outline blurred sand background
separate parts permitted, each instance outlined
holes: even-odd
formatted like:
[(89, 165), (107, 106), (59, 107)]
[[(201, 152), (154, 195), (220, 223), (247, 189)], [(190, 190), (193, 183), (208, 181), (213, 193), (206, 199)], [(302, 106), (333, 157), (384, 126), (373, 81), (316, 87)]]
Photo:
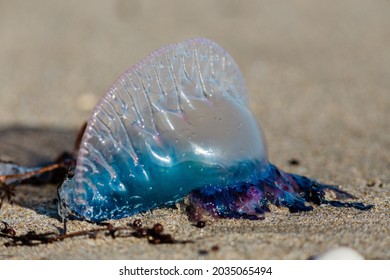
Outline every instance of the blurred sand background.
[[(176, 209), (159, 209), (140, 216), (145, 224), (163, 223), (165, 230), (179, 240), (193, 240), (195, 243), (153, 246), (144, 239), (116, 239), (100, 236), (96, 239), (79, 238), (47, 245), (7, 248), (2, 245), (6, 240), (0, 238), (0, 259), (294, 259), (306, 259), (336, 246), (347, 246), (355, 249), (367, 259), (390, 259), (390, 39), (390, 1), (313, 1), (307, 0), (285, 1), (210, 1), (204, 0), (144, 1), (61, 1), (37, 0), (33, 1), (0, 1), (0, 158), (28, 164), (50, 161), (62, 151), (71, 148), (79, 126), (87, 119), (97, 101), (124, 70), (161, 46), (200, 36), (214, 40), (229, 52), (241, 68), (247, 83), (252, 111), (263, 127), (268, 143), (270, 161), (285, 170), (317, 178), (324, 182), (339, 184), (362, 201), (375, 204), (375, 208), (367, 212), (318, 206), (313, 212), (291, 214), (282, 209), (269, 213), (264, 221), (232, 220), (211, 220), (203, 230), (193, 226), (182, 212)], [(0, 211), (0, 220), (6, 221), (20, 234), (32, 229), (38, 232), (57, 231), (61, 226), (53, 200), (56, 196), (56, 186), (48, 185), (43, 188), (24, 186), (17, 190), (14, 205), (5, 204)], [(96, 227), (85, 222), (70, 221), (68, 231)], [(132, 217), (112, 222), (119, 226), (134, 221)], [(293, 158), (300, 160), (299, 166), (289, 166), (288, 161)], [(215, 251), (209, 250), (214, 244), (220, 248)]]

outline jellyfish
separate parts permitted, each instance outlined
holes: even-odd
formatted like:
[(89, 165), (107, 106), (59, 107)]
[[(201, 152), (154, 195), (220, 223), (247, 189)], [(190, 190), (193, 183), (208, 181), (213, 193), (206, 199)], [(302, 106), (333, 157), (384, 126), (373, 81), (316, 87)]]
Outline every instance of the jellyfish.
[(336, 207), (353, 207), (365, 211), (373, 207), (359, 202), (345, 202), (327, 199), (326, 193), (331, 192), (339, 199), (353, 198), (353, 196), (335, 186), (321, 183), (303, 176), (284, 172), (268, 161), (264, 133), (250, 110), (246, 87), (242, 74), (232, 57), (217, 44), (205, 38), (193, 38), (177, 44), (162, 47), (123, 73), (96, 105), (82, 136), (72, 176), (65, 179), (58, 189), (59, 213), (62, 217), (75, 217), (95, 222), (126, 217), (159, 207), (172, 205), (186, 197), (192, 206), (216, 217), (231, 218), (262, 219), (271, 204), (287, 208), (292, 212), (313, 210), (312, 204), (329, 204)]

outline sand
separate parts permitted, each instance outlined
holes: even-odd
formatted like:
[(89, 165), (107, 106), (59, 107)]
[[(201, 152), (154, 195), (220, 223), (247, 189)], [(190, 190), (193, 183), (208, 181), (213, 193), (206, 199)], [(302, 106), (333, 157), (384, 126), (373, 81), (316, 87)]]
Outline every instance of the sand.
[[(240, 67), (247, 82), (251, 107), (267, 138), (270, 161), (284, 170), (316, 178), (324, 182), (340, 185), (363, 202), (374, 204), (375, 208), (367, 212), (323, 206), (315, 207), (312, 212), (292, 214), (283, 209), (275, 209), (262, 221), (210, 219), (202, 230), (192, 225), (180, 209), (158, 209), (141, 215), (111, 222), (115, 225), (125, 225), (140, 217), (147, 227), (159, 222), (177, 240), (190, 240), (192, 243), (152, 245), (145, 239), (107, 237), (100, 233), (95, 240), (81, 237), (38, 246), (4, 247), (8, 239), (0, 238), (0, 259), (307, 259), (336, 246), (345, 246), (355, 249), (367, 259), (390, 259), (390, 253), (390, 109), (390, 16), (390, 3), (386, 1), (290, 1), (282, 2), (257, 1), (169, 1), (41, 1), (30, 2), (0, 2), (0, 158), (32, 165), (52, 160), (62, 151), (71, 148), (79, 126), (86, 120), (98, 99), (123, 71), (160, 46), (197, 36), (207, 37), (219, 43), (231, 54)], [(24, 185), (17, 189), (13, 204), (5, 203), (0, 211), (0, 220), (7, 221), (20, 235), (34, 229), (38, 232), (59, 231), (62, 226), (55, 203), (57, 185), (33, 186)], [(98, 227), (87, 222), (69, 221), (69, 232)], [(290, 159), (298, 159), (300, 164), (296, 166), (288, 165)]]

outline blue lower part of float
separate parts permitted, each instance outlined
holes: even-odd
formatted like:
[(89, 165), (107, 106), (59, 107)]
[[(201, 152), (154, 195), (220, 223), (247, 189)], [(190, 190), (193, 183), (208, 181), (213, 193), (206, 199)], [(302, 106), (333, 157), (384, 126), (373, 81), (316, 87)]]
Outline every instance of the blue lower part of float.
[[(344, 202), (337, 200), (329, 200), (325, 197), (327, 192), (332, 192), (337, 199), (349, 199), (354, 197), (336, 186), (323, 184), (303, 176), (284, 172), (269, 162), (260, 172), (253, 172), (259, 164), (255, 162), (246, 162), (238, 164), (235, 168), (225, 169), (200, 165), (194, 162), (186, 162), (174, 168), (161, 169), (147, 172), (151, 174), (159, 174), (157, 178), (150, 178), (146, 181), (139, 181), (129, 180), (122, 190), (116, 184), (115, 189), (102, 185), (99, 189), (98, 195), (88, 188), (81, 188), (87, 192), (83, 192), (82, 200), (89, 203), (75, 203), (78, 199), (74, 197), (68, 197), (67, 201), (71, 201), (72, 205), (65, 205), (74, 216), (96, 222), (111, 219), (117, 219), (129, 216), (159, 207), (171, 205), (182, 199), (189, 194), (189, 200), (194, 209), (200, 209), (216, 217), (230, 218), (263, 219), (264, 213), (270, 211), (269, 207), (271, 204), (280, 207), (286, 207), (292, 212), (311, 211), (314, 205), (327, 204), (337, 207), (350, 207), (366, 211), (374, 206), (357, 202)], [(121, 177), (121, 181), (126, 184), (126, 180)], [(99, 187), (99, 181), (94, 182)], [(129, 184), (133, 185), (130, 189)]]

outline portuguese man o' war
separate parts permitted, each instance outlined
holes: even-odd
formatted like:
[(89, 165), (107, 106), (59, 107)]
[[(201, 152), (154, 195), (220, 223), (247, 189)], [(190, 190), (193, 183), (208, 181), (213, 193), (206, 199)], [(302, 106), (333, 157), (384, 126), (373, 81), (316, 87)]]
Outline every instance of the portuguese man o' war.
[(325, 199), (325, 191), (333, 191), (338, 198), (351, 198), (351, 195), (334, 186), (326, 185), (299, 175), (284, 172), (268, 162), (267, 153), (263, 132), (249, 109), (246, 86), (240, 70), (232, 58), (217, 44), (207, 39), (195, 38), (159, 49), (125, 72), (98, 103), (88, 123), (82, 139), (73, 178), (64, 181), (58, 192), (60, 200), (59, 213), (64, 216), (70, 215), (93, 221), (121, 218), (161, 206), (173, 204), (189, 194), (190, 201), (197, 207), (215, 216), (233, 218), (244, 218), (255, 219), (262, 218), (265, 211), (269, 211), (269, 204), (287, 207), (291, 212), (312, 210), (307, 202), (354, 208), (365, 210), (371, 207), (361, 203), (333, 201)]
[[(232, 58), (217, 44), (207, 39), (195, 38), (159, 49), (122, 74), (96, 106), (82, 136), (74, 169), (72, 177), (66, 179), (58, 189), (59, 203), (59, 213), (63, 218), (74, 217), (96, 222), (125, 217), (159, 207), (171, 205), (187, 196), (192, 208), (218, 217), (235, 218), (262, 219), (270, 204), (286, 207), (292, 212), (312, 210), (309, 202), (316, 204), (328, 204), (338, 207), (353, 207), (365, 211), (373, 206), (356, 202), (343, 202), (327, 199), (325, 195), (329, 190), (339, 199), (353, 197), (335, 186), (322, 184), (306, 177), (282, 171), (268, 161), (264, 135), (249, 108), (246, 86), (240, 70)], [(64, 157), (50, 167), (36, 168), (25, 168), (9, 163), (0, 164), (0, 186), (12, 186), (28, 177), (57, 168), (63, 168), (75, 159)], [(10, 169), (14, 174), (7, 175)]]

